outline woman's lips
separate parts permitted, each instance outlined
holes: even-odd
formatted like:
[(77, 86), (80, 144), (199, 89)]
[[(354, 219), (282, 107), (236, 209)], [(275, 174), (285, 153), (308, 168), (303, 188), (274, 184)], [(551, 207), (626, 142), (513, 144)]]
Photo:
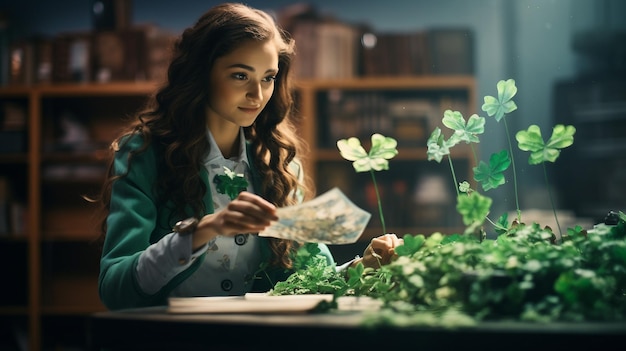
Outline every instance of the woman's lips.
[(259, 107), (240, 107), (239, 109), (247, 113), (254, 113), (259, 111)]

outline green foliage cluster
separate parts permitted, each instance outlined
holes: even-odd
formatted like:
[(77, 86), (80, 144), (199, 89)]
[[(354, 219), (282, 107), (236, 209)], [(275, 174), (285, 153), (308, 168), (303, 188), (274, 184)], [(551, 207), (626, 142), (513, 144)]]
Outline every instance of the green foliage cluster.
[[(304, 245), (299, 252), (299, 268), (288, 280), (277, 284), (273, 294), (332, 293), (336, 296), (352, 295), (373, 297), (384, 301), (382, 310), (369, 318), (367, 323), (405, 325), (409, 324), (450, 325), (466, 324), (481, 320), (518, 320), (539, 322), (562, 321), (626, 321), (626, 214), (617, 212), (617, 225), (598, 224), (589, 230), (576, 226), (556, 235), (550, 227), (542, 227), (539, 223), (524, 224), (518, 205), (517, 218), (510, 223), (505, 213), (494, 223), (488, 217), (492, 200), (471, 187), (469, 181), (457, 182), (449, 150), (461, 142), (471, 144), (480, 142), (478, 136), (484, 132), (485, 118), (474, 114), (466, 121), (459, 111), (445, 111), (442, 124), (454, 131), (447, 140), (441, 129), (435, 128), (427, 143), (429, 160), (440, 162), (447, 156), (457, 192), (457, 209), (467, 227), (463, 233), (404, 234), (404, 244), (396, 248), (397, 260), (377, 269), (365, 268), (361, 264), (347, 270), (347, 277), (320, 262), (314, 262), (316, 254)], [(517, 132), (515, 137), (521, 150), (530, 152), (529, 165), (543, 164), (545, 173), (545, 162), (555, 162), (562, 149), (573, 143), (574, 126), (555, 125), (548, 141), (544, 143), (539, 126), (531, 125), (528, 129)], [(387, 160), (396, 155), (394, 139), (378, 135), (372, 137), (373, 152), (366, 153), (356, 138), (340, 140), (338, 146), (344, 158), (352, 161), (356, 171), (388, 170)], [(487, 162), (477, 160), (473, 180), (486, 192), (506, 183), (504, 173), (511, 165), (515, 179), (515, 162), (512, 156), (512, 143), (509, 137), (509, 149), (493, 153)], [(513, 79), (497, 83), (498, 97), (486, 96), (482, 108), (487, 114), (504, 123), (508, 137), (505, 115), (518, 108), (511, 98), (518, 92)], [(490, 221), (498, 235), (496, 239), (485, 239), (484, 220)], [(517, 202), (517, 182), (514, 178), (516, 197)]]

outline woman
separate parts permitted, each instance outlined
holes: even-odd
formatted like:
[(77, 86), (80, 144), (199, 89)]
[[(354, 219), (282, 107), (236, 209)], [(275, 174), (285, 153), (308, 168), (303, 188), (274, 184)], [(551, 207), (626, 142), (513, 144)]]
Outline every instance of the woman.
[[(225, 3), (210, 9), (191, 27), (185, 30), (177, 42), (165, 84), (124, 133), (111, 144), (114, 154), (102, 195), (104, 241), (99, 282), (99, 293), (104, 304), (110, 309), (165, 305), (169, 296), (239, 295), (270, 290), (277, 281), (284, 280), (292, 271), (291, 254), (298, 244), (288, 240), (255, 236), (277, 218), (276, 207), (292, 205), (310, 197), (301, 165), (297, 158), (301, 146), (291, 121), (294, 110), (290, 81), (291, 62), (294, 55), (294, 41), (265, 13), (241, 4)], [(393, 247), (402, 242), (394, 234), (373, 239), (363, 257), (347, 264), (363, 263), (371, 267), (389, 262), (393, 254)], [(224, 167), (245, 177), (247, 185), (232, 201), (214, 181), (224, 176)], [(320, 244), (320, 249), (329, 264), (336, 264), (326, 245)]]

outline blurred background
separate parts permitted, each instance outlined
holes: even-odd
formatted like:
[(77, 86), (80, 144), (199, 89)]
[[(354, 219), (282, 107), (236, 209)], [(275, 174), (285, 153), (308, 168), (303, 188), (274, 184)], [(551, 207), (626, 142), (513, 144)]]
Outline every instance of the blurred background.
[[(569, 98), (574, 88), (592, 102), (605, 99), (617, 88), (622, 94), (612, 93), (623, 103), (623, 89), (605, 81), (624, 79), (625, 59), (626, 2), (615, 0), (525, 0), (514, 1), (492, 0), (451, 0), (429, 1), (399, 0), (365, 3), (356, 0), (336, 1), (313, 0), (302, 3), (281, 0), (265, 1), (252, 0), (247, 3), (278, 15), (289, 11), (302, 11), (302, 4), (313, 7), (318, 16), (332, 17), (347, 24), (368, 28), (379, 34), (404, 33), (446, 28), (465, 28), (471, 35), (471, 47), (456, 52), (466, 56), (468, 66), (476, 80), (476, 106), (480, 115), (483, 95), (496, 95), (495, 85), (498, 80), (514, 78), (519, 89), (515, 100), (519, 108), (509, 118), (509, 127), (512, 132), (537, 123), (547, 138), (554, 123), (575, 124), (575, 111)], [(598, 219), (611, 207), (622, 205), (623, 200), (592, 207), (586, 196), (597, 204), (599, 193), (608, 197), (624, 193), (624, 172), (619, 150), (610, 147), (601, 153), (609, 157), (591, 167), (560, 161), (564, 172), (551, 177), (560, 208), (574, 209), (582, 216)], [(0, 6), (5, 24), (0, 30), (5, 51), (9, 41), (40, 35), (51, 36), (56, 34), (91, 30), (97, 25), (92, 9), (93, 1), (75, 0), (56, 2), (30, 0), (18, 2), (5, 2)], [(202, 1), (188, 0), (175, 4), (170, 1), (135, 0), (130, 2), (127, 20), (130, 25), (151, 24), (177, 35), (216, 1)], [(521, 208), (545, 208), (548, 203), (542, 166), (527, 166), (525, 154), (520, 154), (518, 164)], [(480, 146), (482, 155), (508, 147), (503, 127), (489, 117)], [(593, 137), (600, 139), (610, 130), (624, 132), (624, 106), (610, 102), (610, 112), (618, 115), (604, 120), (605, 129), (595, 125)], [(493, 191), (495, 214), (516, 208), (511, 196), (503, 191)], [(571, 150), (563, 151), (563, 158), (585, 150)], [(577, 137), (585, 131), (579, 129)]]
[[(467, 118), (475, 113), (488, 119), (475, 151), (484, 162), (491, 154), (509, 148), (508, 133), (513, 143), (517, 188), (511, 168), (505, 172), (506, 185), (484, 193), (493, 199), (490, 218), (520, 209), (527, 220), (554, 226), (553, 203), (560, 216), (562, 229), (575, 223), (588, 227), (603, 220), (609, 210), (625, 210), (626, 185), (626, 2), (619, 0), (466, 0), (308, 1), (250, 0), (245, 3), (272, 13), (295, 37), (299, 53), (298, 76), (303, 85), (298, 92), (304, 117), (304, 135), (313, 147), (310, 165), (319, 193), (337, 185), (360, 206), (372, 211), (372, 226), (380, 226), (369, 188), (369, 175), (355, 174), (348, 162), (337, 158), (334, 140), (355, 135), (366, 140), (373, 131), (399, 138), (399, 160), (391, 160), (389, 172), (378, 174), (389, 224), (401, 230), (420, 230), (424, 233), (462, 227), (451, 198), (455, 195), (447, 159), (438, 164), (425, 161), (425, 141), (446, 108), (457, 109)], [(58, 336), (59, 319), (72, 325), (99, 307), (94, 289), (97, 262), (79, 278), (69, 277), (66, 256), (90, 240), (68, 238), (67, 219), (90, 218), (81, 203), (55, 203), (64, 194), (92, 189), (83, 180), (97, 178), (101, 168), (85, 161), (84, 155), (104, 146), (111, 135), (109, 117), (119, 112), (132, 113), (152, 87), (142, 83), (162, 80), (167, 59), (167, 50), (173, 39), (218, 1), (103, 0), (19, 1), (0, 0), (0, 165), (0, 240), (0, 250), (6, 254), (5, 267), (17, 259), (25, 267), (13, 277), (22, 284), (0, 307), (0, 319), (6, 347), (81, 348), (84, 339)], [(517, 150), (514, 133), (533, 124), (538, 125), (546, 142), (556, 123), (576, 126), (573, 145), (563, 150), (556, 162), (543, 165), (528, 165), (528, 153)], [(498, 123), (481, 110), (484, 95), (497, 96), (496, 82), (513, 78), (519, 90), (514, 100), (519, 108)], [(78, 286), (93, 297), (72, 312), (71, 302), (45, 302), (50, 289), (64, 295)], [(458, 153), (459, 182), (469, 177), (476, 160), (469, 148)], [(77, 155), (71, 162), (79, 166), (69, 179), (82, 179), (64, 184), (60, 193), (58, 180), (68, 177), (67, 153)], [(334, 249), (340, 260), (360, 251), (361, 245)], [(62, 276), (61, 283), (47, 285), (48, 276)], [(29, 220), (14, 218), (21, 205)], [(41, 125), (32, 133), (33, 121)], [(42, 137), (35, 143), (27, 137)]]

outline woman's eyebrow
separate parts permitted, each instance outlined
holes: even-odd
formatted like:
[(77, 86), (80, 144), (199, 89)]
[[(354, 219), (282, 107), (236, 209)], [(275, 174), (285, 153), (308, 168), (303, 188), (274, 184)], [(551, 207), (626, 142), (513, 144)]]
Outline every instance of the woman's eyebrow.
[[(237, 63), (230, 65), (226, 68), (239, 68), (247, 70), (252, 72), (256, 72), (255, 68), (251, 66), (240, 63)], [(265, 73), (274, 73), (274, 74), (278, 72), (278, 69), (270, 68), (271, 69), (267, 69)]]
[(251, 71), (257, 71), (251, 66), (239, 63), (235, 63), (235, 64), (230, 65), (226, 68), (240, 68)]

